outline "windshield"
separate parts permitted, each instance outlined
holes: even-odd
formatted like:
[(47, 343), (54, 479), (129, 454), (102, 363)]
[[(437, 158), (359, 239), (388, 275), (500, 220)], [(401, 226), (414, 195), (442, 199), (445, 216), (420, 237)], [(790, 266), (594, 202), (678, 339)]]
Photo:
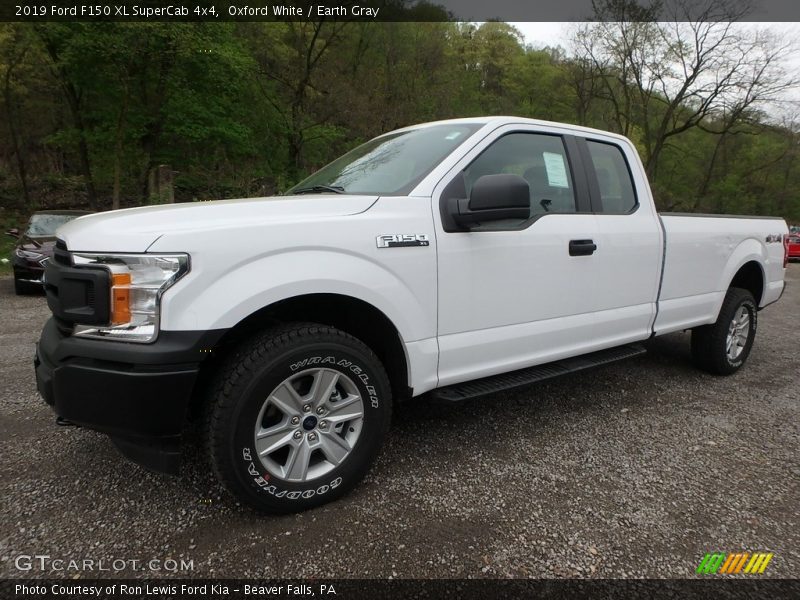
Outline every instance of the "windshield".
[(31, 218), (25, 234), (30, 237), (47, 237), (54, 236), (57, 228), (81, 215), (77, 214), (49, 214), (43, 213), (41, 214), (34, 214)]
[(333, 191), (324, 187), (345, 193), (386, 195), (406, 195), (449, 154), (483, 125), (477, 123), (460, 123), (429, 126), (379, 137), (359, 146), (315, 173), (289, 190), (286, 194)]

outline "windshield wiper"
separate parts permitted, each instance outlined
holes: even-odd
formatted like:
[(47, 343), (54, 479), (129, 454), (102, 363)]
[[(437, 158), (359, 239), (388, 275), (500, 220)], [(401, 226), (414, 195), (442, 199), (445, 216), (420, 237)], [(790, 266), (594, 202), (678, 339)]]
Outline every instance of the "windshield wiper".
[(38, 248), (42, 248), (42, 244), (26, 233), (23, 233), (21, 237), (31, 242), (32, 244)]
[(341, 194), (344, 192), (344, 188), (340, 186), (316, 185), (297, 189), (291, 192), (293, 194), (316, 193), (333, 192), (331, 193)]

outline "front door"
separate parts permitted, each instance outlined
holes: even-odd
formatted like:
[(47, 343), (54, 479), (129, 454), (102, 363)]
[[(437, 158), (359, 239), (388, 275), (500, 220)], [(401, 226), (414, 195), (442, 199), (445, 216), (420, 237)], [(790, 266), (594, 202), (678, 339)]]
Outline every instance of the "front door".
[[(597, 313), (597, 272), (608, 272), (602, 246), (592, 253), (591, 246), (598, 237), (598, 219), (591, 211), (588, 183), (574, 138), (538, 131), (532, 126), (507, 126), (496, 131), (467, 154), (462, 162), (437, 186), (433, 198), (437, 224), (439, 385), (443, 386), (491, 375), (615, 345), (619, 332), (613, 329), (613, 314)], [(469, 231), (446, 231), (439, 209), (448, 193), (469, 194), (472, 185), (481, 175), (514, 173), (528, 180), (531, 197), (531, 217), (525, 220), (487, 223)]]

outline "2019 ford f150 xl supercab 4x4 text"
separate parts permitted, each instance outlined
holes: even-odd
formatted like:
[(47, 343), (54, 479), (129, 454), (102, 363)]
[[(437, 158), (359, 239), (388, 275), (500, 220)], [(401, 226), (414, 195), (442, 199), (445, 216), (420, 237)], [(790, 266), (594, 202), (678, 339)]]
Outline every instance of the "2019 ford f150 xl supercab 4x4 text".
[(634, 146), (625, 137), (586, 128), (510, 117), (493, 117), (436, 122), (398, 130), (369, 141), (328, 165), (280, 197), (144, 207), (82, 217), (60, 228), (54, 256), (45, 269), (47, 299), (53, 316), (44, 327), (35, 360), (38, 389), (61, 419), (108, 433), (125, 455), (156, 470), (176, 472), (184, 423), (202, 417), (210, 459), (221, 482), (243, 502), (270, 512), (301, 510), (335, 499), (357, 484), (377, 455), (389, 424), (393, 400), (427, 393), (452, 402), (640, 353), (637, 343), (657, 335), (691, 328), (693, 358), (705, 371), (733, 374), (746, 361), (755, 337), (758, 310), (780, 298), (784, 285), (786, 223), (780, 219), (657, 214), (643, 168)]

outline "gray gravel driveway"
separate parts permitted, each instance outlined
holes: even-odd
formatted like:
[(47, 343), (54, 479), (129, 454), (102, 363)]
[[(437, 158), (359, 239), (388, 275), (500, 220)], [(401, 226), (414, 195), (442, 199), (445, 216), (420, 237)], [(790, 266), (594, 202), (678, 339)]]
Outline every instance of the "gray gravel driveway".
[[(422, 398), (399, 408), (382, 456), (365, 482), (344, 500), (307, 513), (276, 518), (260, 516), (240, 506), (218, 487), (195, 445), (190, 445), (183, 474), (176, 478), (150, 473), (122, 458), (105, 436), (84, 429), (60, 428), (35, 390), (32, 362), (35, 341), (48, 313), (44, 297), (14, 297), (10, 278), (0, 281), (0, 577), (82, 576), (281, 577), (690, 577), (706, 551), (774, 551), (767, 576), (800, 578), (800, 263), (788, 270), (789, 287), (782, 300), (761, 312), (757, 340), (747, 366), (734, 377), (718, 378), (697, 371), (689, 364), (689, 334), (674, 334), (652, 341), (645, 356), (524, 389), (451, 406), (431, 405)], [(111, 569), (101, 572), (71, 571), (68, 560), (89, 560)], [(49, 555), (44, 572), (34, 560), (29, 571), (20, 556)]]

